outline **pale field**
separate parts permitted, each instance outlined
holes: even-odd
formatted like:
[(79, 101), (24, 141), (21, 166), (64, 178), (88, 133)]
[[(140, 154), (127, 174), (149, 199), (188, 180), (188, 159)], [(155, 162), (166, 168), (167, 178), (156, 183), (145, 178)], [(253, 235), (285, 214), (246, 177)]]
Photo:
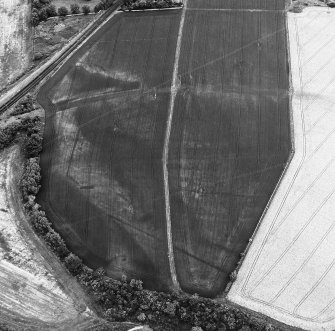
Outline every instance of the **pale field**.
[[(55, 257), (47, 253), (42, 255), (41, 250), (47, 251), (47, 247), (36, 245), (39, 241), (29, 228), (22, 211), (22, 206), (19, 201), (19, 194), (17, 190), (17, 175), (19, 167), (19, 147), (14, 147), (0, 153), (0, 321), (8, 321), (9, 325), (19, 319), (30, 325), (43, 325), (46, 329), (53, 325), (84, 322), (96, 317), (94, 313), (86, 306), (80, 295), (71, 293), (77, 290), (69, 276), (61, 277), (62, 267)], [(72, 287), (69, 292), (68, 286)]]
[(293, 89), (293, 117), (295, 154), (264, 217), (228, 296), (230, 300), (288, 324), (310, 330), (335, 330), (335, 105), (335, 10), (324, 8), (309, 8), (300, 14), (289, 13), (288, 17)]
[(6, 87), (11, 82), (25, 71), (30, 65), (31, 36), (30, 19), (30, 1), (26, 0), (0, 0), (0, 90)]

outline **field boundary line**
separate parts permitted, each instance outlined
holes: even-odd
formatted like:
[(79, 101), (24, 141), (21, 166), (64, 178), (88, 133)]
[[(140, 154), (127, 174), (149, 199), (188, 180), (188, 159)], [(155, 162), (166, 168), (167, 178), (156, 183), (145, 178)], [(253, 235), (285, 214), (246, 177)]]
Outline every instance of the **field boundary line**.
[(180, 9), (179, 10), (183, 8), (183, 6), (179, 6), (179, 7), (160, 8), (143, 9), (132, 9), (131, 11), (127, 10), (120, 10), (118, 11), (128, 13), (135, 12), (148, 12), (163, 11), (176, 10)]
[(188, 8), (185, 10), (190, 11), (204, 11), (227, 12), (285, 12), (285, 10), (278, 10), (272, 9), (274, 10), (266, 9), (237, 9), (239, 8), (234, 9), (224, 8), (226, 9), (219, 8), (215, 9), (211, 8)]
[(171, 87), (170, 99), (168, 111), (168, 116), (165, 135), (162, 161), (163, 165), (164, 188), (165, 198), (166, 226), (167, 230), (168, 255), (170, 270), (172, 282), (175, 289), (180, 290), (180, 286), (177, 277), (174, 256), (173, 247), (172, 228), (171, 224), (170, 201), (169, 182), (168, 167), (169, 143), (170, 139), (173, 115), (175, 101), (177, 93), (180, 83), (178, 83), (178, 77), (179, 61), (181, 50), (181, 43), (185, 19), (187, 4), (188, 0), (185, 0), (184, 5), (182, 11), (178, 34), (175, 57), (172, 80)]
[[(293, 96), (294, 92), (292, 76), (291, 63), (290, 37), (289, 33), (288, 22), (288, 17), (286, 13), (285, 18), (285, 29), (286, 42), (287, 46), (286, 49), (288, 76), (289, 84), (288, 88), (289, 98), (289, 104), (288, 102), (290, 121), (290, 142), (291, 146), (290, 153), (283, 169), (283, 170), (262, 214), (252, 235), (244, 251), (244, 255), (239, 262), (239, 263), (235, 270), (238, 274), (243, 264), (246, 259), (255, 238), (262, 224), (266, 214), (276, 195), (284, 179), (287, 175), (288, 170), (290, 167), (294, 157), (296, 153), (295, 132), (294, 122), (293, 115)], [(230, 301), (235, 302), (235, 297), (234, 293), (231, 297), (231, 288), (233, 287), (233, 283), (229, 283), (223, 293), (218, 296), (219, 301), (224, 295), (224, 293), (227, 293), (227, 296)], [(243, 283), (241, 290), (241, 297), (246, 298), (250, 298), (246, 292), (246, 286), (249, 280), (251, 272), (247, 273), (247, 279)]]
[[(327, 270), (335, 265), (334, 259), (330, 265), (324, 263), (324, 267), (328, 266), (325, 271), (318, 280), (312, 283), (313, 287), (305, 295), (295, 307), (293, 312), (287, 309), (282, 308), (281, 306), (274, 303), (278, 295), (280, 296), (282, 290), (287, 290), (284, 286), (270, 301), (264, 296), (267, 301), (261, 300), (259, 296), (248, 296), (248, 293), (244, 293), (240, 294), (242, 290), (238, 288), (233, 291), (232, 297), (234, 302), (240, 304), (258, 312), (260, 312), (279, 320), (290, 325), (295, 326), (300, 328), (318, 330), (334, 329), (333, 325), (326, 324), (335, 319), (334, 317), (327, 317), (329, 314), (321, 316), (323, 314), (334, 304), (335, 300), (333, 297), (324, 307), (318, 308), (318, 312), (314, 312), (314, 316), (311, 317), (303, 316), (301, 304), (302, 306), (306, 300), (313, 300), (309, 298), (316, 289), (327, 275), (331, 271)], [(297, 80), (301, 83), (294, 88), (299, 92), (299, 85), (302, 91), (306, 84), (302, 83), (302, 72), (301, 57), (300, 55), (303, 49), (301, 46), (299, 35), (300, 30), (297, 26), (298, 18), (300, 17), (291, 16), (292, 21), (292, 25), (289, 29), (289, 35), (294, 38), (291, 38), (293, 41), (288, 50), (298, 54), (292, 57), (293, 58), (297, 57), (297, 73), (300, 79), (297, 76)], [(308, 108), (301, 106), (301, 96), (300, 99), (300, 107), (296, 106), (297, 110), (303, 110)], [(294, 274), (285, 284), (287, 286), (296, 275)], [(313, 325), (307, 324), (307, 322), (311, 322), (316, 323)], [(294, 48), (292, 46), (293, 42), (297, 44)], [(297, 144), (297, 150), (299, 150), (300, 143)], [(294, 121), (295, 127), (299, 121)], [(312, 253), (317, 249), (317, 245), (313, 250)], [(322, 242), (323, 236), (318, 242)], [(295, 97), (298, 98), (297, 94)], [(242, 282), (244, 281), (242, 277)], [(285, 314), (284, 316), (280, 314)]]
[[(302, 154), (301, 159), (295, 170), (294, 169), (293, 177), (290, 181), (288, 187), (280, 204), (275, 215), (275, 217), (259, 248), (255, 259), (249, 272), (246, 280), (242, 288), (243, 296), (249, 296), (246, 292), (246, 287), (248, 283), (252, 273), (258, 260), (265, 243), (273, 230), (283, 206), (299, 173), (305, 159), (306, 154), (305, 127), (304, 116), (302, 104), (302, 96), (300, 96), (299, 111), (300, 109), (300, 123), (302, 127)], [(290, 162), (286, 164), (285, 170), (284, 170), (268, 203), (266, 208), (263, 213), (260, 220), (263, 221), (268, 210), (273, 201), (282, 182), (293, 159), (296, 154), (297, 149), (296, 142), (295, 138), (296, 134), (294, 125), (295, 121), (293, 116), (292, 120), (293, 127), (291, 126), (293, 133), (293, 141), (291, 141), (292, 147), (292, 151), (291, 156), (289, 159)], [(298, 54), (299, 74), (301, 91), (303, 92), (300, 51), (301, 51), (299, 37), (297, 27), (295, 24), (296, 41), (298, 46), (297, 49)], [(292, 102), (293, 95), (295, 92), (292, 84), (289, 89), (293, 93), (290, 97), (290, 111), (293, 115), (293, 111), (294, 113)], [(289, 38), (290, 38), (288, 24), (288, 18), (286, 14), (286, 30), (287, 45), (289, 45)], [(292, 61), (288, 60), (289, 66), (291, 66), (291, 62)], [(290, 77), (290, 84), (294, 83)], [(289, 52), (289, 46), (287, 48)], [(290, 74), (292, 76), (292, 70)]]

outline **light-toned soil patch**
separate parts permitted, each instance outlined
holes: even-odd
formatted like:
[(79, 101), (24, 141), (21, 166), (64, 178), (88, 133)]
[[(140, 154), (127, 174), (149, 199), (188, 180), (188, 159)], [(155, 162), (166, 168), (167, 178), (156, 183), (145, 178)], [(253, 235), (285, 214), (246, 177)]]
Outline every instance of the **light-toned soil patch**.
[(26, 0), (0, 0), (0, 91), (10, 82), (12, 81), (22, 74), (30, 65), (31, 38), (30, 27), (30, 1)]
[[(0, 155), (0, 321), (8, 321), (9, 325), (16, 324), (18, 319), (24, 321), (24, 326), (43, 326), (45, 330), (53, 325), (67, 324), (75, 322), (79, 323), (90, 320), (95, 318), (95, 314), (88, 308), (80, 294), (79, 285), (75, 285), (75, 280), (70, 277), (56, 259), (31, 231), (22, 211), (17, 184), (22, 163), (19, 156), (19, 149), (15, 147), (4, 151)], [(79, 290), (79, 295), (74, 293)]]
[(335, 210), (335, 78), (335, 10), (324, 8), (308, 8), (301, 14), (288, 13), (288, 19), (293, 86), (293, 114), (295, 153), (291, 163), (267, 211), (229, 295), (230, 300), (291, 325), (310, 330), (335, 330), (335, 224), (334, 220)]

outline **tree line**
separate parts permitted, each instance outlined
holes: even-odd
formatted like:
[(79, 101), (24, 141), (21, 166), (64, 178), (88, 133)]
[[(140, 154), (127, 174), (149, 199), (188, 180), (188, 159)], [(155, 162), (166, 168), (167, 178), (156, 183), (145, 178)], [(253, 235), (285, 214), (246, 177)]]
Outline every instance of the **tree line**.
[(178, 7), (182, 6), (182, 2), (173, 0), (125, 0), (123, 5), (121, 7), (122, 10), (129, 10), (127, 11), (135, 10), (156, 9)]
[[(33, 0), (32, 4), (32, 8), (31, 21), (32, 26), (39, 26), (40, 22), (45, 21), (49, 18), (58, 16), (60, 17), (64, 17), (70, 14), (78, 14), (82, 13), (87, 16), (91, 11), (90, 6), (86, 5), (81, 7), (77, 4), (70, 4), (70, 11), (66, 6), (62, 6), (57, 9), (55, 5), (52, 4), (52, 0)], [(96, 14), (101, 10), (105, 10), (109, 8), (113, 4), (114, 0), (102, 0), (96, 5), (95, 5), (93, 10)]]

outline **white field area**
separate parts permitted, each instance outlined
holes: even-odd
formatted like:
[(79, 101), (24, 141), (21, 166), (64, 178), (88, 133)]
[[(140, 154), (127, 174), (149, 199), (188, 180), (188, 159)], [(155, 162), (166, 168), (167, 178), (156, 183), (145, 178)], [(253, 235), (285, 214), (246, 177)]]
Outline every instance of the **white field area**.
[(267, 210), (228, 296), (231, 301), (267, 315), (290, 325), (310, 330), (335, 330), (335, 105), (335, 10), (324, 8), (307, 8), (300, 14), (288, 13), (288, 20), (293, 90), (293, 119), (295, 154)]
[(25, 70), (29, 67), (30, 63), (31, 38), (30, 17), (30, 0), (0, 0), (0, 90), (5, 87), (16, 78)]
[(22, 212), (23, 205), (21, 205), (17, 185), (21, 164), (19, 154), (19, 149), (16, 147), (0, 152), (0, 321), (8, 323), (8, 325), (19, 329), (28, 327), (41, 330), (55, 329), (56, 326), (84, 325), (96, 318), (95, 314), (89, 309), (83, 300), (84, 296), (75, 280), (65, 271), (56, 258), (48, 250), (45, 246), (32, 232)]

